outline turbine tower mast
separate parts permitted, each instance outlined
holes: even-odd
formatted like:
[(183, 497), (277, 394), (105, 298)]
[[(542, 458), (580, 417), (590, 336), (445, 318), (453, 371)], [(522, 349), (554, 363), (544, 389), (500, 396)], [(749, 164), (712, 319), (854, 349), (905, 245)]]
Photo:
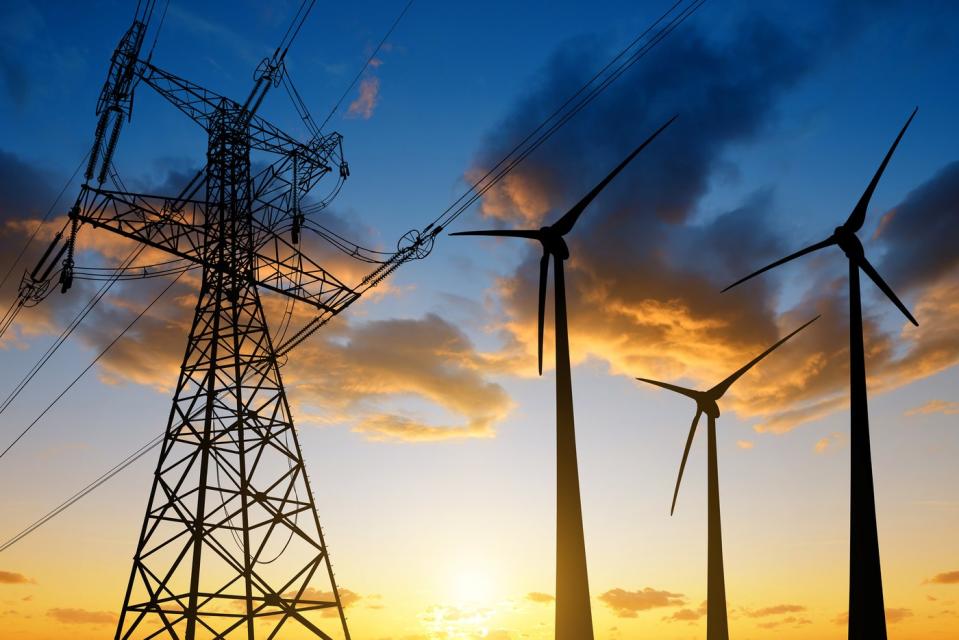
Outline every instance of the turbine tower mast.
[(555, 314), (557, 479), (556, 486), (556, 577), (555, 640), (593, 640), (593, 629), (576, 447), (567, 313), (563, 262), (571, 256), (564, 237), (572, 231), (579, 218), (590, 204), (629, 163), (678, 117), (674, 115), (633, 151), (587, 194), (552, 225), (538, 229), (470, 231), (451, 233), (452, 236), (486, 236), (521, 238), (540, 241), (543, 251), (540, 266), (538, 297), (538, 370), (542, 376), (543, 340), (549, 262), (553, 259), (554, 269)]
[[(259, 294), (260, 287), (298, 300), (332, 317), (359, 296), (299, 251), (297, 233), (290, 242), (277, 233), (278, 222), (299, 222), (299, 200), (338, 163), (341, 180), (347, 175), (339, 133), (317, 134), (306, 143), (299, 142), (256, 114), (269, 88), (281, 81), (286, 50), (313, 5), (305, 2), (280, 46), (258, 69), (256, 86), (242, 105), (156, 67), (140, 55), (153, 2), (149, 2), (119, 43), (96, 110), (99, 118), (84, 185), (70, 214), (71, 230), (60, 275), (63, 292), (71, 287), (75, 238), (80, 225), (89, 223), (202, 266), (202, 282), (115, 638), (199, 638), (310, 637), (349, 640), (350, 635), (281, 375), (277, 356)], [(208, 137), (207, 165), (175, 198), (105, 189), (124, 116), (130, 116), (134, 89), (141, 83), (150, 87), (203, 127)], [(279, 159), (255, 176), (250, 172), (252, 150), (276, 154)]]

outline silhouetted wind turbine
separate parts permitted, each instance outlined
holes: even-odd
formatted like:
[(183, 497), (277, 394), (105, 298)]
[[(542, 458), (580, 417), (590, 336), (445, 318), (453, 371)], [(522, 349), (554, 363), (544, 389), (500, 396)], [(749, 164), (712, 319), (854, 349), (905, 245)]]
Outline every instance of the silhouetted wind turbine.
[(543, 254), (540, 264), (538, 307), (538, 353), (539, 373), (542, 374), (543, 337), (546, 291), (550, 256), (555, 262), (556, 411), (557, 429), (557, 515), (555, 637), (559, 640), (591, 640), (593, 636), (575, 438), (563, 262), (570, 256), (564, 238), (573, 228), (582, 213), (597, 195), (654, 139), (675, 120), (675, 116), (664, 124), (631, 153), (581, 200), (552, 225), (535, 230), (495, 230), (458, 232), (449, 235), (465, 235), (511, 237), (537, 240), (542, 244)]
[(916, 108), (905, 123), (860, 199), (844, 224), (836, 228), (830, 237), (775, 262), (730, 285), (725, 291), (768, 270), (802, 256), (832, 245), (837, 245), (847, 255), (849, 274), (850, 382), (851, 412), (850, 563), (848, 635), (850, 639), (868, 638), (878, 640), (886, 640), (886, 631), (869, 433), (867, 393), (862, 328), (862, 316), (859, 271), (863, 271), (915, 326), (918, 322), (866, 258), (862, 245), (856, 234), (864, 224), (870, 199), (891, 157), (918, 109)]
[(697, 404), (697, 410), (691, 425), (684, 451), (674, 492), (670, 514), (674, 511), (682, 478), (699, 419), (704, 412), (708, 418), (707, 444), (708, 452), (707, 465), (708, 507), (707, 640), (728, 640), (728, 630), (723, 562), (716, 438), (716, 420), (720, 414), (718, 402), (734, 382), (769, 354), (821, 316), (817, 316), (777, 342), (727, 378), (707, 391), (698, 391), (646, 378), (636, 379), (692, 398)]

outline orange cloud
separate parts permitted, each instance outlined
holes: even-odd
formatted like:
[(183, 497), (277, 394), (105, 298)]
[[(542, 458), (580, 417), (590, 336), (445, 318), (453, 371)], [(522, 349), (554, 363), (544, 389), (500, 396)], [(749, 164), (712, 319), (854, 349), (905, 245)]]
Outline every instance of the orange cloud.
[(929, 401), (923, 405), (906, 411), (904, 415), (908, 416), (921, 415), (926, 415), (936, 413), (941, 413), (947, 415), (952, 415), (959, 414), (959, 402), (953, 402), (936, 399)]
[(818, 454), (824, 454), (835, 449), (835, 448), (839, 446), (843, 439), (842, 433), (834, 433), (829, 436), (823, 437), (816, 442), (814, 446), (814, 451)]
[(34, 582), (33, 580), (17, 572), (0, 571), (0, 584), (29, 584)]
[(948, 572), (940, 573), (923, 582), (926, 584), (959, 584), (959, 571), (950, 571)]
[(744, 614), (748, 617), (755, 618), (773, 616), (788, 613), (796, 613), (806, 611), (806, 607), (801, 605), (785, 604), (779, 604), (755, 610), (744, 610)]
[(663, 621), (670, 622), (687, 622), (691, 624), (697, 621), (707, 614), (707, 601), (703, 601), (698, 608), (694, 609), (686, 608), (681, 609), (668, 616), (662, 618)]
[[(296, 391), (295, 397), (317, 398), (324, 406), (325, 412), (310, 414), (307, 407), (299, 414), (316, 423), (345, 422), (352, 424), (353, 430), (374, 441), (429, 441), (468, 438), (487, 438), (495, 435), (495, 427), (510, 411), (513, 403), (502, 387), (486, 378), (497, 371), (498, 364), (476, 351), (465, 334), (438, 316), (430, 314), (421, 319), (376, 321), (320, 336), (297, 351), (286, 378)], [(407, 400), (426, 401), (431, 410), (459, 416), (459, 425), (414, 416), (417, 410), (393, 408)]]
[[(334, 596), (332, 591), (325, 591), (311, 587), (307, 587), (299, 597), (303, 600), (324, 601), (334, 601)], [(341, 606), (346, 609), (364, 598), (361, 595), (351, 590), (341, 587), (337, 589), (339, 594)], [(325, 617), (336, 617), (340, 614), (336, 608), (328, 608), (322, 610), (321, 615)], [(297, 597), (297, 591), (290, 591), (282, 594), (282, 598), (291, 599)]]
[[(912, 610), (907, 608), (891, 608), (887, 607), (885, 610), (886, 619), (888, 623), (893, 624), (901, 621), (906, 618), (913, 616)], [(843, 612), (835, 617), (833, 620), (834, 623), (840, 625), (844, 625), (848, 624), (848, 612)]]
[(549, 594), (540, 592), (531, 592), (526, 595), (526, 599), (538, 603), (550, 603), (555, 601), (555, 597)]
[(656, 608), (680, 606), (684, 604), (683, 594), (673, 593), (667, 591), (657, 590), (648, 587), (641, 590), (629, 591), (618, 588), (607, 591), (599, 596), (599, 600), (611, 608), (617, 617), (626, 618), (636, 617), (638, 612)]
[(749, 450), (754, 448), (754, 444), (752, 441), (744, 440), (737, 440), (736, 444), (740, 449)]
[(358, 95), (350, 104), (347, 111), (347, 116), (353, 118), (370, 119), (379, 101), (380, 82), (377, 77), (368, 77), (361, 80)]
[(84, 609), (74, 608), (54, 608), (47, 611), (47, 615), (64, 624), (77, 624), (116, 625), (118, 618), (115, 613), (103, 611), (89, 611)]

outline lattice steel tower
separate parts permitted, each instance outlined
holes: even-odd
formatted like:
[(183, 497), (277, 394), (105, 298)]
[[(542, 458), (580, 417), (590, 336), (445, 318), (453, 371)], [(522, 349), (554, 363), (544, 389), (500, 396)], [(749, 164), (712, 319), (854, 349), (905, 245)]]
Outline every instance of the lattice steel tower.
[[(64, 291), (72, 285), (75, 236), (84, 222), (162, 250), (202, 268), (202, 283), (115, 638), (320, 638), (349, 640), (349, 633), (279, 369), (277, 348), (272, 342), (258, 291), (262, 287), (314, 307), (325, 320), (349, 305), (359, 295), (299, 252), (300, 200), (325, 174), (348, 175), (339, 134), (316, 134), (302, 144), (255, 114), (268, 90), (283, 80), (285, 52), (306, 16), (298, 14), (282, 45), (258, 68), (255, 87), (243, 105), (159, 69), (139, 56), (153, 3), (147, 2), (118, 46), (97, 107), (99, 118), (84, 185), (71, 213), (72, 231), (65, 246), (61, 283)], [(130, 116), (134, 87), (148, 85), (203, 127), (208, 135), (207, 165), (178, 196), (166, 197), (104, 189), (123, 120)], [(251, 150), (276, 154), (280, 158), (255, 175), (251, 171)]]

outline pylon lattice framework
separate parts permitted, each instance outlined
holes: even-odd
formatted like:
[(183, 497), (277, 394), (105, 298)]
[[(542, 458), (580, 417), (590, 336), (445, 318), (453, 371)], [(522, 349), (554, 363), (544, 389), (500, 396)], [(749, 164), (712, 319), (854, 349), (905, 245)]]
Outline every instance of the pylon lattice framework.
[[(332, 609), (346, 637), (346, 624), (263, 310), (255, 283), (251, 210), (249, 142), (242, 111), (222, 109), (210, 131), (207, 178), (206, 263), (221, 265), (223, 269), (204, 269), (202, 285), (119, 624), (117, 637), (221, 638), (235, 631), (247, 636), (277, 637), (283, 627), (299, 627), (327, 639), (315, 614)], [(327, 583), (324, 590), (313, 586), (318, 580)]]
[[(64, 292), (72, 285), (75, 237), (81, 224), (88, 223), (202, 266), (202, 284), (115, 636), (119, 639), (171, 638), (176, 639), (321, 637), (326, 640), (351, 640), (285, 391), (259, 293), (259, 286), (305, 303), (329, 319), (359, 296), (298, 250), (296, 232), (291, 244), (275, 231), (285, 221), (300, 222), (299, 200), (339, 161), (341, 181), (348, 174), (338, 133), (317, 134), (302, 144), (255, 114), (269, 88), (279, 83), (285, 48), (261, 64), (253, 91), (243, 106), (138, 59), (146, 27), (140, 14), (118, 45), (97, 109), (99, 119), (83, 186), (70, 215), (72, 227), (60, 276)], [(124, 117), (131, 115), (133, 88), (145, 83), (204, 128), (208, 136), (207, 166), (174, 198), (104, 189)], [(253, 149), (281, 156), (253, 177), (250, 154)]]

